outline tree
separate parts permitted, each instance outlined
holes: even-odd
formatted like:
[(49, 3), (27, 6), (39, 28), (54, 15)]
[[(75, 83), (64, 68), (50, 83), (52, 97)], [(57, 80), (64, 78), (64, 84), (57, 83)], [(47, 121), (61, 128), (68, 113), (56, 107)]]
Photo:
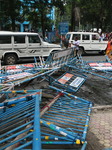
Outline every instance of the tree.
[(97, 28), (97, 29), (102, 28), (103, 31), (106, 31), (108, 27), (109, 24), (110, 26), (112, 16), (111, 13), (111, 11), (112, 5), (110, 0), (90, 0), (92, 1), (88, 0), (80, 0), (81, 5), (81, 9), (82, 19), (81, 17), (82, 22), (80, 23), (89, 24), (91, 26), (93, 26)]
[(29, 20), (31, 22), (34, 29), (37, 30), (40, 28), (41, 28), (43, 35), (44, 37), (45, 35), (46, 28), (48, 31), (51, 30), (52, 24), (53, 23), (51, 18), (50, 18), (52, 14), (51, 15), (51, 11), (54, 6), (59, 8), (62, 15), (63, 9), (63, 3), (62, 1), (54, 0), (49, 1), (51, 0), (24, 0), (23, 3), (24, 4), (23, 9), (24, 14), (29, 14), (27, 15), (26, 16), (27, 20)]
[(70, 22), (70, 30), (73, 31), (74, 31), (76, 27), (80, 26), (80, 22), (81, 24), (81, 26), (85, 28), (83, 29), (89, 30), (94, 27), (95, 28), (100, 29), (98, 28), (102, 28), (103, 31), (111, 31), (112, 29), (111, 22), (112, 24), (112, 18), (111, 11), (112, 5), (111, 0), (64, 0), (62, 1), (66, 1), (67, 5), (65, 7), (65, 11), (68, 13), (63, 13), (67, 15), (68, 14), (70, 19), (67, 20)]
[(80, 21), (80, 6), (79, 8), (80, 4), (80, 1), (78, 0), (63, 0), (64, 7), (63, 12), (63, 16), (66, 16), (62, 18), (66, 18), (66, 21), (69, 22), (70, 26), (70, 31), (74, 31), (77, 25), (77, 27), (79, 27)]
[(11, 24), (11, 27), (14, 32), (15, 30), (15, 22), (18, 21), (19, 15), (20, 17), (21, 7), (21, 1), (19, 0), (6, 0), (2, 2), (2, 10), (0, 12), (3, 18), (2, 23), (3, 21), (4, 27), (5, 30), (7, 28), (5, 27), (9, 24)]
[(24, 0), (23, 2), (24, 6), (23, 7), (23, 11), (25, 15), (27, 20), (30, 21), (31, 25), (32, 23), (32, 28), (37, 31), (41, 28), (43, 35), (44, 37), (45, 35), (46, 28), (48, 31), (49, 29), (49, 28), (51, 25), (51, 20), (49, 15), (47, 14), (50, 14), (51, 10), (51, 3), (50, 5), (49, 0), (31, 0), (33, 1)]

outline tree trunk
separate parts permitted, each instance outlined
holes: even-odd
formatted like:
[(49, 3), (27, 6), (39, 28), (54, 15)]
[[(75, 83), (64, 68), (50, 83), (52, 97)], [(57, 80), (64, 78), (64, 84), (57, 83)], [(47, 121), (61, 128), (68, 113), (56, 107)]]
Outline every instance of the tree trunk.
[(11, 18), (12, 22), (12, 31), (15, 31), (15, 18)]
[(74, 31), (75, 29), (75, 10), (74, 12), (75, 5), (75, 1), (72, 1), (72, 5), (71, 16), (71, 29), (69, 30)]
[(16, 19), (15, 13), (15, 9), (16, 1), (15, 0), (11, 0), (11, 3), (9, 4), (10, 12), (10, 16), (11, 20), (12, 24), (11, 22), (12, 31), (15, 31), (15, 17)]

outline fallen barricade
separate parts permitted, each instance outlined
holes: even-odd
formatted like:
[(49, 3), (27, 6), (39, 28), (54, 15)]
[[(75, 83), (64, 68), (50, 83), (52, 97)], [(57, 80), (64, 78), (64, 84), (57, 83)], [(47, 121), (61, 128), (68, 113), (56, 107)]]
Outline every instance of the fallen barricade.
[(87, 62), (89, 66), (93, 69), (101, 70), (108, 71), (112, 71), (112, 63), (106, 62)]
[[(89, 73), (97, 76), (111, 80), (112, 79), (112, 75), (110, 71), (95, 68), (92, 64), (96, 62), (86, 62), (81, 59), (76, 59), (73, 49), (69, 49), (58, 52), (52, 53), (45, 62), (42, 58), (39, 65), (36, 61), (36, 59), (34, 64), (6, 66), (5, 68), (1, 70), (1, 89), (0, 94), (6, 96), (5, 102), (0, 104), (0, 121), (1, 119), (0, 130), (1, 133), (0, 138), (0, 149), (6, 150), (17, 149), (15, 150), (28, 149), (39, 150), (44, 149), (48, 150), (52, 148), (57, 149), (61, 148), (62, 146), (68, 147), (68, 149), (76, 149), (85, 150), (87, 143), (86, 138), (92, 106), (92, 103), (86, 100), (76, 96), (71, 93), (77, 92), (84, 82), (86, 81), (87, 77), (85, 73)], [(9, 91), (14, 87), (23, 83), (31, 81), (36, 78), (46, 79), (50, 84), (49, 88), (54, 90), (55, 93), (58, 93), (58, 95), (46, 105), (42, 109), (42, 95), (41, 90), (28, 90), (14, 91), (16, 90)], [(53, 75), (56, 71), (59, 72), (60, 70), (62, 71), (58, 78), (54, 78)], [(15, 96), (10, 97), (10, 94), (15, 94)], [(109, 66), (108, 62), (105, 67)], [(16, 96), (21, 93), (23, 95)], [(100, 65), (97, 61), (97, 65)]]
[(53, 76), (49, 76), (49, 84), (53, 86), (57, 87), (65, 91), (71, 92), (75, 92), (78, 91), (78, 90), (86, 80), (87, 78), (87, 76), (79, 72), (77, 72), (73, 70), (69, 71), (65, 71), (67, 72), (63, 71), (61, 75), (61, 76), (57, 78), (58, 79), (51, 77)]
[[(87, 130), (89, 121), (90, 114), (92, 106), (92, 103), (80, 98), (70, 94), (66, 92), (63, 92), (59, 94), (61, 95), (56, 102), (51, 105), (53, 106), (49, 106), (50, 104), (43, 108), (48, 108), (48, 111), (47, 111), (43, 114), (41, 118), (42, 118), (41, 122), (42, 126), (42, 142), (46, 148), (46, 145), (59, 145), (61, 148), (63, 145), (67, 145), (66, 146), (70, 144), (74, 146), (74, 145), (81, 149), (85, 149), (85, 145), (87, 144), (86, 139)], [(52, 88), (60, 92), (60, 90), (54, 87), (49, 87)]]
[[(86, 137), (88, 126), (91, 111), (92, 105), (92, 103), (85, 100), (77, 97), (68, 93), (64, 92), (59, 93), (56, 97), (39, 112), (39, 101), (41, 104), (41, 90), (36, 90), (38, 91), (10, 91), (7, 93), (20, 93), (25, 92), (25, 93), (29, 92), (28, 95), (21, 95), (21, 97), (16, 97), (8, 100), (4, 103), (0, 103), (0, 121), (1, 119), (0, 130), (1, 133), (0, 138), (0, 150), (4, 149), (8, 150), (13, 149), (19, 150), (24, 149), (32, 149), (36, 150), (36, 149), (40, 150), (43, 148), (42, 147), (49, 150), (51, 145), (55, 147), (56, 144), (59, 147), (66, 144), (67, 145), (76, 146), (81, 149), (85, 149), (87, 143), (86, 141)], [(54, 90), (56, 90), (60, 92), (59, 88)], [(40, 124), (41, 122), (41, 126), (40, 128)]]
[(83, 73), (87, 73), (100, 77), (105, 79), (112, 80), (112, 71), (111, 73), (112, 69), (112, 63), (104, 61), (93, 61), (95, 62), (91, 61), (84, 61), (80, 55), (79, 58), (79, 59), (74, 60), (68, 63), (67, 66), (74, 69), (79, 71)]
[[(33, 149), (37, 149), (37, 146), (39, 150), (41, 149), (40, 128), (40, 123), (39, 115), (40, 111), (39, 110), (39, 106), (41, 90), (37, 90), (35, 94), (34, 93), (29, 96), (14, 98), (17, 99), (13, 101), (8, 100), (7, 102), (3, 103), (0, 104), (0, 118), (1, 122), (0, 127), (0, 149), (2, 150), (6, 149), (4, 150), (20, 149), (20, 150), (27, 146), (32, 145)], [(21, 90), (20, 92), (22, 92)], [(32, 132), (33, 131), (35, 132)]]
[(46, 61), (45, 61), (42, 59), (41, 58), (39, 63), (35, 62), (34, 64), (15, 65), (9, 66), (3, 66), (1, 69), (1, 77), (0, 79), (2, 84), (9, 83), (13, 83), (13, 85), (18, 85), (22, 83), (27, 82), (33, 79), (44, 76), (49, 73), (53, 72), (58, 69), (62, 66), (68, 63), (68, 61), (72, 60), (74, 58), (74, 54), (73, 49), (66, 49), (68, 50), (58, 51), (60, 52), (51, 53), (49, 57), (48, 57)]
[(9, 90), (13, 89), (14, 85), (11, 83), (7, 84), (0, 84), (0, 98), (4, 95), (3, 91), (11, 91)]

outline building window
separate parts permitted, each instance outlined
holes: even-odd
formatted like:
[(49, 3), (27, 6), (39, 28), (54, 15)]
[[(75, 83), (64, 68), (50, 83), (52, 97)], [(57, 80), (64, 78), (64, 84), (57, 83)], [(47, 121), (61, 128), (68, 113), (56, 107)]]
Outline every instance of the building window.
[(0, 36), (0, 44), (10, 44), (11, 42), (11, 36)]
[(14, 44), (23, 43), (25, 43), (25, 36), (17, 35), (18, 36), (14, 36)]

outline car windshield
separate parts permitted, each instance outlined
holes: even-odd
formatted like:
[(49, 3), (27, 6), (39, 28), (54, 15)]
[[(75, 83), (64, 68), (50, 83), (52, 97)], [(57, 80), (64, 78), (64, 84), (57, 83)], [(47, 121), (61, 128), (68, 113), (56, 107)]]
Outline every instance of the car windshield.
[(71, 34), (67, 34), (66, 37), (66, 39), (70, 40), (70, 38)]

